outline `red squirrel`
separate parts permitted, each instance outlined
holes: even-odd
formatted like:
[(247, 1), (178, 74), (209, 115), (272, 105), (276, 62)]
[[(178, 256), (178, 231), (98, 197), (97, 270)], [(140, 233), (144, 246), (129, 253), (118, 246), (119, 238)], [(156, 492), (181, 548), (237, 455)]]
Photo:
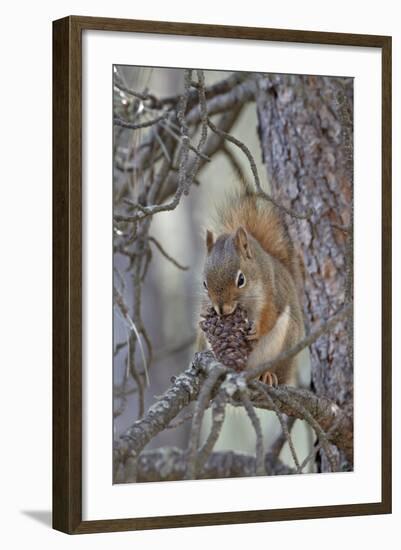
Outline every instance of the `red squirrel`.
[[(204, 295), (202, 310), (212, 306), (218, 315), (228, 315), (234, 312), (239, 304), (245, 309), (254, 329), (248, 338), (253, 340), (253, 347), (246, 364), (247, 369), (263, 364), (273, 359), (281, 352), (289, 349), (304, 337), (304, 322), (301, 304), (301, 296), (303, 284), (303, 267), (300, 256), (295, 248), (279, 209), (269, 201), (246, 190), (232, 195), (218, 210), (215, 222), (206, 232), (206, 255), (203, 277)], [(290, 360), (281, 363), (261, 376), (261, 380), (271, 385), (282, 384), (295, 384), (298, 355)], [(204, 336), (199, 334), (199, 349), (205, 348), (207, 344)]]

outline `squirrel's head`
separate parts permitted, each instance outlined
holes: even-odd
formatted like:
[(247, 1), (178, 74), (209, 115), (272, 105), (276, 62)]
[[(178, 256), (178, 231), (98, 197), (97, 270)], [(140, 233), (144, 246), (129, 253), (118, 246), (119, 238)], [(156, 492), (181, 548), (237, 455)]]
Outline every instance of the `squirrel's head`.
[(252, 246), (249, 235), (241, 225), (234, 234), (222, 234), (216, 239), (211, 231), (207, 229), (206, 236), (207, 255), (205, 264), (203, 285), (215, 310), (218, 315), (228, 315), (235, 311), (238, 304), (246, 302), (246, 298), (250, 296), (252, 281), (255, 275)]

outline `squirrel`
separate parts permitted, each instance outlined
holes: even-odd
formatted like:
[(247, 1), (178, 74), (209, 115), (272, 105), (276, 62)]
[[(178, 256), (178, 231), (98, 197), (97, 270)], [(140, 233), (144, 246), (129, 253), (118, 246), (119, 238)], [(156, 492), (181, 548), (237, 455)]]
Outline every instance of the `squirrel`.
[[(238, 304), (245, 309), (254, 329), (247, 339), (253, 339), (253, 347), (246, 364), (246, 370), (255, 367), (275, 358), (280, 352), (290, 349), (304, 337), (304, 322), (301, 304), (304, 280), (303, 262), (291, 239), (279, 208), (265, 198), (258, 196), (245, 184), (245, 191), (237, 191), (218, 209), (214, 226), (206, 231), (206, 256), (203, 275), (204, 297), (202, 301), (202, 310), (212, 306), (218, 315), (228, 315), (234, 312)], [(270, 385), (287, 384), (296, 385), (297, 357), (281, 363), (260, 377), (262, 381)], [(198, 334), (198, 350), (205, 349), (208, 345), (204, 335)]]

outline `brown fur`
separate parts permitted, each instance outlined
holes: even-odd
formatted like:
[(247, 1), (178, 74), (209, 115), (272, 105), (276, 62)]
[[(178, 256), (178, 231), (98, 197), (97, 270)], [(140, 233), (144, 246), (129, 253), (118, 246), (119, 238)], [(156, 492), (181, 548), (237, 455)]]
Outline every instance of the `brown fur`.
[(277, 308), (273, 301), (268, 304), (265, 304), (260, 313), (259, 325), (258, 329), (260, 334), (267, 334), (273, 327), (278, 317), (278, 313)]

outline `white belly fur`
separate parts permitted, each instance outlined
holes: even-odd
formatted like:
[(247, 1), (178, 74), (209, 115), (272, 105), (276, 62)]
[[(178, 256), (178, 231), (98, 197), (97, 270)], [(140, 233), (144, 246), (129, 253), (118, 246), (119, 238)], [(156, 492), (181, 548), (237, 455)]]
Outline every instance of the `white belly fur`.
[(271, 360), (275, 358), (283, 349), (283, 347), (288, 331), (290, 323), (290, 309), (288, 304), (280, 315), (271, 331), (260, 339), (254, 349), (249, 356), (247, 366), (251, 368)]

